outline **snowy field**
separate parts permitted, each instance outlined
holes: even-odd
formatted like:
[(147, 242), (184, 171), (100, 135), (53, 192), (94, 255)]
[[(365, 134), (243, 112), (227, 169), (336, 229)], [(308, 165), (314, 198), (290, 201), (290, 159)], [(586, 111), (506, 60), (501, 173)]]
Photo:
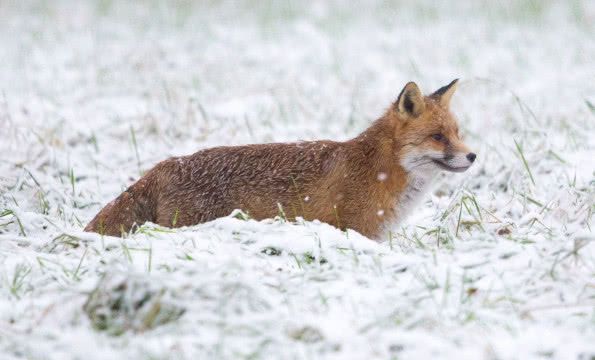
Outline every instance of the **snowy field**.
[[(595, 359), (595, 351), (595, 133), (595, 1), (455, 1), (342, 2), (204, 1), (6, 1), (0, 1), (0, 359)], [(387, 108), (407, 81), (414, 80), (428, 93), (458, 77), (462, 80), (452, 102), (469, 146), (478, 153), (478, 162), (465, 174), (443, 174), (410, 220), (382, 244), (317, 222), (288, 223), (279, 218), (260, 222), (232, 216), (197, 226), (172, 231), (148, 224), (125, 240), (81, 232), (95, 213), (159, 160), (217, 145), (330, 138), (342, 141), (358, 134)]]

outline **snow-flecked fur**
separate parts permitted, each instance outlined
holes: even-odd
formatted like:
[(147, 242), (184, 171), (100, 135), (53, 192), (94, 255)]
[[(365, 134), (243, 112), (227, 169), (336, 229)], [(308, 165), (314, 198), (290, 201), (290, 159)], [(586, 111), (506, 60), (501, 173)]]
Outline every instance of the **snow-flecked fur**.
[(381, 118), (356, 138), (345, 142), (323, 141), (265, 144), (211, 148), (186, 156), (171, 158), (160, 163), (97, 214), (84, 230), (110, 235), (121, 235), (148, 221), (169, 227), (178, 227), (198, 224), (228, 215), (235, 209), (243, 210), (253, 218), (260, 220), (278, 215), (291, 219), (319, 220), (344, 229), (353, 229), (369, 237), (377, 238), (381, 235), (387, 221), (394, 222), (411, 209), (413, 203), (410, 198), (421, 196), (421, 187), (408, 185), (418, 172), (433, 174), (440, 168), (454, 171), (467, 169), (473, 161), (458, 167), (449, 167), (449, 163), (462, 153), (466, 156), (469, 152), (459, 138), (457, 124), (447, 108), (456, 84), (456, 80), (427, 97), (423, 96), (415, 83), (408, 83), (396, 101)]

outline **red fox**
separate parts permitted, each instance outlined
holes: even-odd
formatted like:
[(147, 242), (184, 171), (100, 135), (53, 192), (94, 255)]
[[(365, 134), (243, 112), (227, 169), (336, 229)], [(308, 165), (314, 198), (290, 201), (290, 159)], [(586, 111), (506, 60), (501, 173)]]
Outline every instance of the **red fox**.
[(307, 220), (317, 219), (343, 229), (353, 229), (368, 237), (379, 240), (389, 227), (404, 218), (414, 207), (439, 171), (461, 172), (467, 170), (477, 157), (461, 140), (456, 120), (449, 110), (449, 103), (458, 83), (454, 81), (425, 97), (414, 82), (409, 82), (385, 113), (360, 135), (348, 141), (338, 142), (330, 140), (214, 147), (197, 152), (191, 155), (171, 158), (159, 163), (114, 200), (105, 206), (87, 226), (85, 230), (118, 237), (149, 221), (167, 227), (189, 226), (229, 215), (234, 209), (240, 209), (256, 220), (274, 217), (281, 214), (291, 220), (300, 217)]

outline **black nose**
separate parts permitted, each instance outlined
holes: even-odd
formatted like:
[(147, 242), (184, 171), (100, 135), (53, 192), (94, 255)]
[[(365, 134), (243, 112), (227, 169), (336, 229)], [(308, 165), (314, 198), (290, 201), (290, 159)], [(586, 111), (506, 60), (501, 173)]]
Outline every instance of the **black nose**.
[(474, 153), (468, 153), (466, 156), (466, 157), (470, 162), (474, 162), (474, 161), (476, 158), (476, 154)]

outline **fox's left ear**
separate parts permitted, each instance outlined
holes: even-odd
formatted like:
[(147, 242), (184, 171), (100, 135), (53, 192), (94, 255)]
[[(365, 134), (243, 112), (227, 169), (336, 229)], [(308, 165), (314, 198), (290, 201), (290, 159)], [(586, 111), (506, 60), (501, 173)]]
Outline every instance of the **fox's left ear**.
[(419, 116), (425, 109), (425, 105), (423, 96), (417, 84), (413, 82), (408, 82), (401, 92), (395, 104), (395, 107), (398, 112), (404, 116), (414, 118)]
[(456, 89), (458, 83), (458, 79), (455, 79), (447, 85), (442, 87), (433, 93), (430, 97), (436, 100), (438, 100), (441, 105), (445, 107), (448, 107), (450, 100)]

